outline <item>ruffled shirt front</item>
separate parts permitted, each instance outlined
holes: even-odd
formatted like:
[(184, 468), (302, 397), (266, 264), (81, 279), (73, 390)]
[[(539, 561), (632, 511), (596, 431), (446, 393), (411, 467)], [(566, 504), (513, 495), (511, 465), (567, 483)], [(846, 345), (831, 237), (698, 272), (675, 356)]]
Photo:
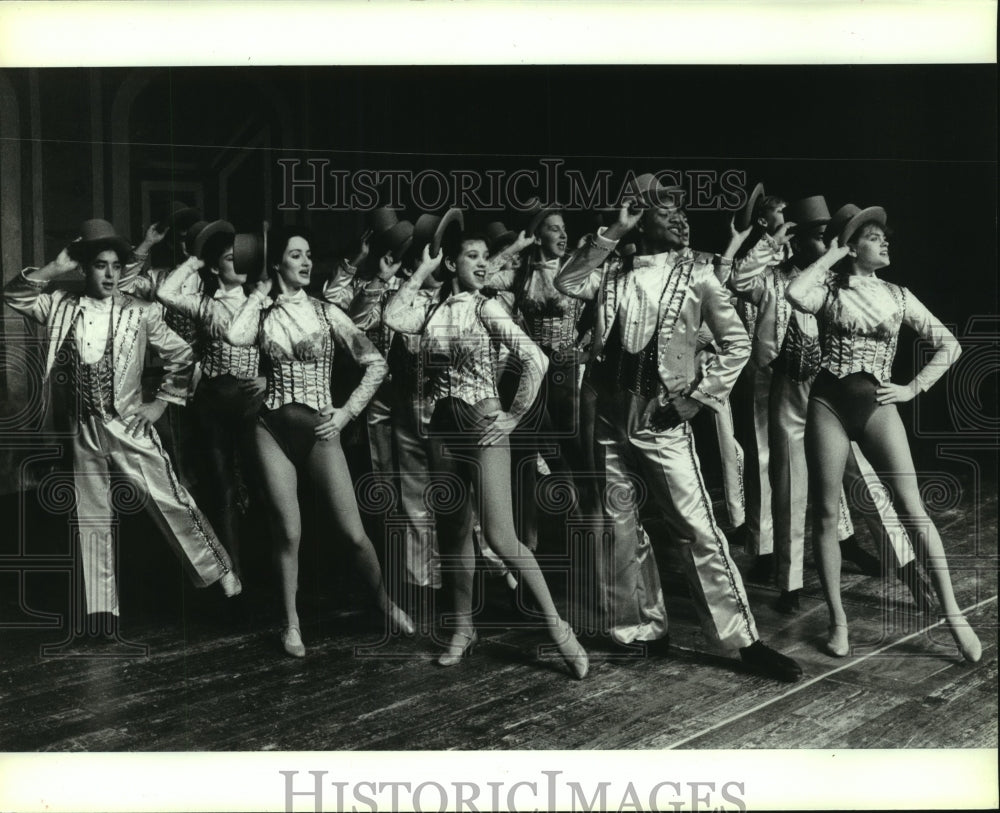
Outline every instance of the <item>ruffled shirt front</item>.
[(343, 407), (355, 418), (371, 399), (386, 374), (386, 363), (372, 343), (339, 308), (311, 297), (301, 289), (292, 294), (281, 294), (274, 299), (256, 292), (252, 293), (233, 318), (225, 339), (238, 346), (257, 345), (266, 361), (267, 388), (265, 407), (273, 410), (285, 404), (298, 403), (323, 411), (332, 404), (331, 379), (335, 345), (347, 351), (364, 370), (362, 379)]
[(796, 309), (817, 315), (823, 354), (821, 366), (839, 378), (858, 372), (868, 372), (881, 382), (889, 382), (901, 324), (906, 324), (934, 346), (935, 354), (916, 376), (919, 388), (925, 391), (942, 376), (960, 354), (960, 345), (953, 335), (908, 289), (882, 280), (873, 274), (869, 276), (848, 276), (846, 287), (840, 286), (835, 272), (814, 264), (788, 286), (786, 296)]

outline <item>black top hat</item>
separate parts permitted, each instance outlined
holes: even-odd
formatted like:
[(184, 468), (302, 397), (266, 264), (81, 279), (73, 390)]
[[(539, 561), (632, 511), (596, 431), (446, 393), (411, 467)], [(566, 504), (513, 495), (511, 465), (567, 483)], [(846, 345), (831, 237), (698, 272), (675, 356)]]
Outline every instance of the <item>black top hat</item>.
[(831, 218), (825, 198), (819, 195), (798, 199), (787, 205), (784, 211), (785, 221), (795, 224), (793, 228), (806, 228), (829, 223)]
[(839, 245), (843, 246), (848, 242), (858, 228), (866, 222), (873, 221), (884, 227), (887, 221), (886, 213), (883, 207), (868, 207), (863, 209), (853, 204), (844, 204), (832, 217), (826, 229), (824, 240), (828, 245), (835, 236), (839, 239)]
[(158, 231), (163, 231), (169, 227), (177, 233), (182, 234), (191, 226), (201, 219), (201, 212), (197, 209), (175, 201), (171, 203), (169, 212), (165, 213), (158, 223)]
[(765, 195), (764, 187), (762, 183), (757, 183), (750, 193), (745, 203), (735, 214), (734, 226), (739, 232), (749, 228), (757, 213), (757, 208), (759, 203)]
[(555, 203), (543, 205), (538, 198), (533, 198), (525, 212), (527, 223), (525, 230), (529, 235), (533, 235), (538, 228), (549, 215), (562, 212), (563, 208), (561, 204)]
[(246, 275), (249, 280), (254, 281), (266, 277), (266, 253), (263, 235), (247, 233), (234, 234), (233, 251), (233, 260), (234, 272), (238, 275)]
[(499, 253), (515, 242), (517, 238), (517, 233), (512, 230), (508, 230), (504, 224), (498, 220), (485, 225), (484, 233), (487, 239), (488, 250), (491, 255)]
[(121, 263), (126, 263), (132, 254), (132, 248), (128, 241), (116, 233), (112, 224), (102, 219), (91, 219), (82, 223), (79, 232), (81, 238), (67, 246), (67, 253), (71, 259), (79, 263), (106, 249), (114, 249)]
[(198, 233), (193, 242), (191, 253), (201, 259), (205, 259), (203, 255), (207, 244), (210, 239), (218, 235), (235, 235), (235, 228), (228, 221), (218, 220), (204, 226)]

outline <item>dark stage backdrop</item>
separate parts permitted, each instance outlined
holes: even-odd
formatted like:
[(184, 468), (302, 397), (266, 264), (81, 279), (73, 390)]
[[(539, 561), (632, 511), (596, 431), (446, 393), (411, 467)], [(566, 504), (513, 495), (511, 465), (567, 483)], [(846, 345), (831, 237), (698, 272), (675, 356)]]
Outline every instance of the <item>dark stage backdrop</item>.
[[(615, 194), (628, 171), (680, 170), (686, 184), (701, 177), (704, 205), (692, 207), (693, 247), (716, 252), (726, 246), (733, 195), (723, 178), (765, 182), (768, 190), (788, 198), (823, 193), (833, 209), (847, 202), (886, 206), (892, 228), (892, 265), (883, 276), (907, 286), (961, 337), (966, 353), (944, 383), (901, 411), (918, 436), (917, 457), (933, 458), (941, 438), (996, 436), (997, 408), (996, 136), (997, 122), (995, 65), (929, 66), (745, 66), (433, 67), (24, 70), (0, 71), (0, 101), (5, 107), (3, 278), (54, 255), (86, 217), (107, 216), (135, 242), (164, 200), (172, 195), (251, 230), (265, 218), (273, 222), (305, 220), (315, 229), (318, 259), (333, 260), (360, 232), (370, 197), (346, 208), (330, 175), (321, 193), (299, 186), (289, 197), (288, 178), (304, 179), (319, 165), (359, 183), (359, 172), (436, 170), (451, 184), (440, 196), (433, 178), (417, 192), (402, 182), (399, 201), (413, 220), (415, 196), (441, 211), (456, 200), (458, 175), (509, 179), (516, 171), (535, 172), (518, 182), (517, 195), (568, 199), (572, 172), (589, 184), (606, 171)], [(12, 413), (11, 399), (25, 392), (24, 373), (6, 364), (2, 379), (4, 416)], [(908, 337), (900, 345), (896, 380), (908, 381), (919, 359)], [(499, 209), (471, 219), (480, 223), (500, 217), (519, 225), (501, 182)], [(571, 242), (594, 226), (591, 213), (570, 212)], [(278, 163), (298, 159), (295, 169)]]

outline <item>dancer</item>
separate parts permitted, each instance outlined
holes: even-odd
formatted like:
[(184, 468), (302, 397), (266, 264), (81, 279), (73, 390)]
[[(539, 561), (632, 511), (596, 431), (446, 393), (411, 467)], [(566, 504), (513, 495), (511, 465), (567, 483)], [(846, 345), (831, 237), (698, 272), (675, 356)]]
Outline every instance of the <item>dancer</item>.
[[(157, 299), (170, 310), (177, 311), (195, 324), (203, 353), (202, 374), (191, 405), (200, 431), (201, 465), (200, 487), (211, 518), (239, 573), (238, 499), (242, 475), (253, 466), (253, 426), (266, 389), (266, 378), (259, 375), (259, 350), (255, 347), (235, 347), (225, 341), (224, 336), (234, 313), (246, 302), (245, 290), (248, 268), (238, 268), (234, 256), (235, 229), (227, 221), (216, 221), (203, 227), (191, 247), (192, 255), (163, 281), (156, 293)], [(192, 283), (193, 277), (200, 277), (199, 286)]]
[[(209, 523), (180, 482), (153, 426), (168, 404), (184, 405), (193, 357), (190, 346), (164, 324), (159, 306), (119, 292), (116, 284), (132, 249), (107, 221), (96, 219), (82, 223), (80, 237), (43, 268), (27, 268), (5, 286), (5, 299), (13, 309), (46, 326), (46, 376), (71, 381), (76, 426), (71, 439), (78, 516), (86, 528), (79, 540), (88, 613), (119, 614), (112, 529), (112, 478), (126, 477), (146, 490), (148, 510), (197, 587), (219, 582), (228, 597), (242, 590), (229, 556)], [(153, 401), (143, 403), (141, 382), (147, 347), (164, 360), (163, 375)], [(79, 267), (86, 283), (82, 296), (62, 291), (46, 292), (49, 281)]]
[[(852, 441), (856, 441), (895, 497), (897, 511), (915, 546), (924, 556), (949, 629), (963, 657), (973, 663), (981, 658), (981, 644), (956, 603), (941, 538), (921, 502), (907, 437), (895, 404), (908, 401), (934, 384), (959, 356), (960, 346), (949, 330), (906, 288), (881, 280), (875, 274), (890, 264), (885, 210), (878, 206), (862, 209), (850, 203), (836, 212), (827, 228), (828, 251), (787, 286), (786, 296), (797, 309), (817, 316), (822, 346), (821, 368), (810, 391), (805, 439), (814, 516), (814, 538), (821, 580), (831, 619), (826, 651), (841, 658), (850, 652), (847, 619), (842, 603), (840, 585), (841, 554), (836, 537), (837, 508), (846, 458)], [(891, 384), (890, 376), (901, 324), (906, 324), (935, 346), (935, 354), (909, 384)]]
[[(312, 262), (308, 233), (293, 228), (274, 233), (267, 251), (268, 278), (262, 279), (233, 318), (224, 339), (235, 346), (258, 345), (268, 378), (264, 407), (254, 431), (264, 489), (270, 502), (286, 623), (280, 637), (286, 653), (299, 658), (305, 654), (296, 602), (301, 524), (297, 488), (299, 477), (308, 476), (349, 548), (374, 603), (392, 625), (411, 635), (414, 629), (411, 620), (387, 595), (375, 550), (364, 530), (340, 440), (342, 428), (360, 414), (385, 376), (386, 364), (373, 345), (339, 308), (307, 295), (305, 289), (311, 280)], [(365, 371), (360, 383), (341, 408), (333, 408), (330, 380), (335, 345), (349, 354)]]
[[(475, 566), (469, 482), (478, 499), (485, 540), (528, 588), (568, 669), (578, 680), (586, 676), (590, 662), (571, 629), (560, 617), (534, 556), (516, 537), (511, 501), (509, 436), (535, 399), (547, 366), (546, 357), (515, 324), (500, 304), (481, 295), (488, 267), (486, 238), (467, 234), (432, 255), (437, 246), (428, 246), (416, 271), (389, 302), (384, 313), (387, 325), (400, 332), (421, 334), (421, 353), (435, 403), (430, 423), (433, 475), (441, 484), (454, 484), (461, 492), (457, 506), (437, 512), (442, 546), (454, 552), (458, 565), (453, 574), (456, 627), (446, 652), (437, 661), (443, 666), (455, 666), (477, 641), (472, 612), (473, 579)], [(501, 410), (495, 375), (496, 344), (503, 343), (522, 361), (522, 380), (508, 411)], [(449, 278), (437, 303), (420, 302), (417, 295), (426, 278), (441, 264), (442, 253)]]
[[(794, 681), (802, 677), (799, 664), (760, 642), (738, 570), (729, 553), (727, 541), (716, 524), (699, 467), (689, 420), (704, 406), (719, 409), (750, 353), (750, 342), (718, 278), (712, 256), (692, 251), (682, 188), (663, 186), (648, 173), (635, 180), (636, 198), (622, 207), (616, 224), (590, 238), (566, 265), (555, 281), (558, 290), (582, 299), (596, 299), (593, 353), (597, 362), (588, 366), (588, 377), (597, 394), (597, 464), (605, 480), (605, 513), (613, 531), (612, 558), (605, 577), (611, 611), (609, 633), (619, 643), (662, 640), (667, 635), (667, 618), (657, 566), (649, 540), (640, 523), (636, 490), (649, 490), (680, 547), (685, 572), (705, 634), (722, 646), (739, 649), (743, 662), (754, 672), (779, 680)], [(706, 322), (718, 351), (699, 378), (694, 361), (700, 326)], [(604, 265), (620, 236), (638, 228), (637, 253), (618, 266)]]

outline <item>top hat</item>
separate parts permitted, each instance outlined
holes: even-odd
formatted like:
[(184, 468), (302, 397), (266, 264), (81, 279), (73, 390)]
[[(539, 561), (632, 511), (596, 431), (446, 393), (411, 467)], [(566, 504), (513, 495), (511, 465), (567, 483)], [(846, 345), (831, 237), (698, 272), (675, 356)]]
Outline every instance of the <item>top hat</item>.
[(525, 230), (529, 235), (533, 235), (538, 228), (549, 215), (563, 212), (562, 204), (554, 203), (547, 205), (543, 205), (537, 197), (532, 199), (524, 213), (528, 219)]
[(848, 242), (858, 228), (866, 222), (873, 221), (884, 227), (887, 221), (886, 213), (883, 207), (868, 207), (863, 209), (853, 204), (846, 204), (834, 213), (827, 226), (824, 239), (828, 245), (835, 236), (839, 239), (839, 245), (843, 246)]
[(492, 255), (499, 253), (514, 243), (517, 238), (517, 233), (512, 230), (508, 230), (502, 222), (498, 221), (494, 221), (486, 225), (484, 233), (487, 239), (487, 243), (489, 254)]
[(217, 220), (201, 228), (194, 239), (191, 253), (201, 259), (204, 259), (203, 255), (206, 245), (211, 238), (221, 234), (231, 235), (235, 235), (235, 229), (229, 222), (222, 220)]
[(67, 253), (69, 257), (79, 263), (87, 257), (106, 249), (115, 250), (122, 265), (132, 256), (132, 248), (128, 241), (117, 234), (112, 224), (102, 219), (90, 219), (80, 225), (80, 239), (71, 243), (67, 247)]
[(763, 183), (757, 183), (753, 188), (748, 197), (744, 205), (735, 213), (734, 222), (735, 228), (739, 231), (743, 231), (750, 227), (756, 216), (759, 203), (763, 198), (765, 194)]
[(175, 201), (170, 204), (170, 211), (163, 216), (158, 223), (158, 231), (163, 231), (169, 228), (175, 229), (175, 233), (183, 233), (191, 226), (201, 219), (200, 210)]
[(825, 198), (821, 194), (800, 199), (788, 204), (784, 210), (785, 221), (795, 225), (788, 230), (793, 231), (798, 228), (806, 228), (829, 223), (831, 218)]
[(396, 210), (389, 207), (380, 207), (371, 211), (369, 217), (370, 224), (374, 235), (377, 236), (387, 231), (393, 227), (399, 222)]
[(401, 260), (413, 241), (414, 227), (412, 223), (404, 220), (396, 223), (389, 228), (375, 235), (374, 242), (377, 256), (382, 256), (389, 252), (394, 263)]
[(624, 196), (635, 198), (642, 207), (658, 207), (667, 205), (672, 203), (678, 205), (682, 202), (685, 191), (682, 186), (664, 184), (654, 173), (645, 173), (638, 176), (627, 184)]
[(233, 260), (234, 272), (238, 275), (246, 275), (249, 280), (258, 280), (266, 277), (266, 248), (263, 235), (251, 233), (239, 233), (234, 235), (233, 250)]

